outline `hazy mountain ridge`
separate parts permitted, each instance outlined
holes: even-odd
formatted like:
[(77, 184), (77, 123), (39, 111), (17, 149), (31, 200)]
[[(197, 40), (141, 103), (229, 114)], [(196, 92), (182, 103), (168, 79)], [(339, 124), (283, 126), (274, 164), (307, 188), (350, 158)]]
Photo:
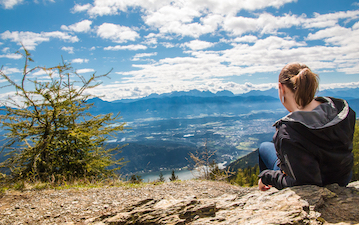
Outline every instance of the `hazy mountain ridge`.
[[(270, 96), (274, 98), (278, 99), (278, 89), (274, 88), (262, 91), (260, 90), (254, 90), (241, 94), (233, 94), (231, 91), (225, 90), (215, 93), (208, 91), (191, 90), (189, 91), (177, 91), (169, 93), (159, 94), (152, 94), (146, 97), (138, 99), (126, 99), (113, 101), (113, 103), (120, 102), (126, 103), (130, 102), (134, 102), (139, 100), (159, 98), (186, 96), (201, 97), (201, 98), (212, 97), (232, 97), (239, 96), (243, 97), (256, 96)], [(333, 89), (327, 89), (317, 92), (316, 96), (329, 96), (338, 98), (342, 98), (347, 100), (350, 99), (359, 98), (359, 88), (335, 88)]]
[[(150, 95), (144, 98), (128, 100), (127, 99), (110, 102), (97, 98), (87, 100), (95, 106), (88, 111), (94, 114), (116, 113), (120, 112), (124, 119), (128, 121), (139, 118), (143, 118), (158, 117), (163, 118), (184, 117), (190, 115), (210, 114), (233, 113), (245, 113), (252, 108), (252, 103), (268, 103), (272, 102), (274, 105), (264, 105), (258, 109), (264, 110), (269, 106), (268, 110), (279, 109), (283, 109), (278, 98), (278, 90), (273, 88), (265, 91), (259, 91), (255, 90), (244, 94), (236, 95), (229, 91), (223, 91), (215, 93), (208, 91), (193, 90), (186, 92), (176, 92), (161, 94), (162, 95), (154, 94)], [(338, 89), (330, 89), (318, 92), (317, 96), (328, 96), (345, 99), (355, 111), (359, 111), (359, 88), (350, 89), (346, 88), (340, 88)], [(247, 111), (241, 107), (248, 107)]]

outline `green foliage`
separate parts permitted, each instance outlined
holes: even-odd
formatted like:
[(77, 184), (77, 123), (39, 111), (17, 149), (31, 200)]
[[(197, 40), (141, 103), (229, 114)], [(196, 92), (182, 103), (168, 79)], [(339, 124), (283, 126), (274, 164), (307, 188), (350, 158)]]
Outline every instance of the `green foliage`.
[(259, 167), (257, 163), (254, 167), (248, 167), (244, 169), (238, 169), (237, 173), (229, 179), (231, 183), (233, 183), (237, 184), (241, 186), (253, 186), (257, 185), (259, 172)]
[(170, 178), (168, 179), (172, 182), (178, 180), (178, 176), (175, 175), (175, 171), (173, 170), (172, 169), (172, 173)]
[(258, 153), (258, 149), (255, 150), (246, 155), (229, 164), (227, 167), (231, 172), (237, 172), (239, 168), (243, 170), (248, 167), (252, 167), (258, 164), (258, 157), (259, 159)]
[(131, 176), (129, 182), (132, 183), (136, 184), (141, 183), (143, 179), (142, 180), (140, 175), (136, 175), (134, 174), (132, 175)]
[(25, 182), (23, 181), (19, 181), (17, 182), (13, 185), (13, 189), (16, 190), (17, 190), (21, 191), (25, 189)]
[(358, 119), (356, 122), (354, 135), (353, 140), (353, 148), (354, 160), (353, 175), (352, 180), (359, 180), (359, 123)]
[(37, 182), (39, 183), (34, 184), (33, 189), (37, 190), (41, 190), (45, 189), (49, 187), (49, 183)]
[[(8, 82), (8, 86), (15, 88), (15, 96), (9, 98), (3, 103), (1, 119), (2, 127), (7, 132), (5, 142), (2, 149), (9, 156), (5, 161), (0, 163), (0, 168), (7, 168), (10, 172), (9, 178), (16, 180), (47, 181), (54, 180), (68, 180), (90, 177), (102, 178), (115, 175), (115, 170), (120, 169), (123, 164), (123, 159), (115, 160), (113, 156), (119, 152), (120, 146), (106, 149), (105, 141), (117, 132), (124, 130), (124, 123), (119, 123), (119, 114), (115, 115), (110, 114), (94, 116), (86, 111), (93, 105), (86, 102), (89, 98), (95, 96), (88, 94), (89, 90), (99, 85), (98, 78), (107, 77), (108, 73), (100, 76), (93, 74), (87, 79), (76, 73), (70, 65), (64, 62), (57, 66), (48, 68), (44, 67), (35, 67), (30, 69), (28, 64), (31, 60), (29, 52), (25, 49), (25, 63), (22, 80), (18, 81), (0, 71), (0, 75)], [(47, 74), (47, 79), (39, 80), (30, 76), (36, 71)]]
[(163, 174), (162, 173), (161, 171), (159, 175), (159, 180), (157, 181), (161, 182), (165, 182), (165, 179)]

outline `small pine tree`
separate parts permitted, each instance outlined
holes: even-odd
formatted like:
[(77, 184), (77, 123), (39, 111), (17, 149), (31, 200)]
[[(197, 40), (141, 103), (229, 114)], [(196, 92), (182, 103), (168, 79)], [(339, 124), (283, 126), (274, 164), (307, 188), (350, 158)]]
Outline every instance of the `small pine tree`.
[(238, 169), (236, 176), (233, 182), (241, 186), (244, 186), (246, 182), (245, 183), (245, 179), (244, 174), (242, 169)]
[(161, 173), (163, 172), (160, 172), (159, 177), (159, 182), (165, 182), (165, 179), (163, 174)]
[(171, 182), (174, 181), (178, 180), (178, 176), (175, 175), (175, 171), (173, 170), (172, 169), (172, 173), (170, 178), (169, 179)]
[[(0, 116), (1, 126), (6, 132), (3, 148), (0, 153), (4, 151), (9, 156), (6, 160), (0, 163), (0, 168), (4, 168), (10, 171), (9, 179), (16, 180), (49, 181), (54, 177), (58, 180), (70, 180), (78, 178), (100, 178), (115, 175), (114, 171), (121, 168), (123, 159), (115, 160), (113, 156), (121, 151), (119, 146), (107, 150), (105, 143), (109, 136), (113, 136), (116, 132), (124, 130), (124, 123), (119, 122), (119, 114), (114, 116), (110, 114), (94, 116), (87, 112), (92, 105), (86, 102), (91, 96), (88, 91), (100, 84), (96, 80), (107, 76), (108, 74), (98, 76), (94, 74), (88, 79), (78, 74), (65, 62), (57, 66), (48, 68), (44, 67), (35, 67), (30, 69), (28, 64), (33, 61), (28, 51), (24, 49), (25, 64), (22, 79), (18, 82), (0, 70), (0, 76), (6, 80), (9, 86), (15, 89), (15, 96), (8, 98), (0, 109), (2, 112)], [(40, 71), (48, 75), (46, 80), (31, 79), (30, 75), (36, 71)]]
[(259, 167), (257, 163), (254, 167), (248, 167), (243, 170), (242, 169), (238, 169), (238, 170), (234, 177), (233, 176), (230, 180), (231, 183), (235, 183), (241, 186), (254, 186), (257, 184), (259, 172)]
[(130, 183), (134, 183), (137, 184), (142, 182), (143, 180), (140, 175), (133, 174), (132, 176), (131, 174), (130, 181), (129, 179)]

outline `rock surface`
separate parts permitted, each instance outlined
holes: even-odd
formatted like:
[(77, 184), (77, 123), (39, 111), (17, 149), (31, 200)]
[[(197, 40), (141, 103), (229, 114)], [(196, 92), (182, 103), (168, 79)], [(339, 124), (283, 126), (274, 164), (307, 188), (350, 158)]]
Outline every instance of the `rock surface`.
[(359, 223), (359, 182), (351, 183), (346, 189), (335, 184), (325, 187), (309, 186), (303, 186), (288, 188), (279, 191), (273, 188), (265, 192), (261, 192), (255, 188), (246, 188), (234, 186), (223, 182), (201, 181), (168, 182), (158, 185), (149, 184), (143, 187), (137, 188), (113, 187), (90, 189), (44, 190), (40, 191), (8, 192), (0, 198), (0, 224), (136, 224), (354, 224)]

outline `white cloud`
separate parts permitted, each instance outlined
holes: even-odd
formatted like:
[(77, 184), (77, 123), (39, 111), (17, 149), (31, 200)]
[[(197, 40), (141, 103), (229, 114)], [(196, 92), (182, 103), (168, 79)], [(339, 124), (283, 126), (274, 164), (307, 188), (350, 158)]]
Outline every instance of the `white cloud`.
[(75, 71), (79, 74), (86, 73), (90, 73), (91, 72), (92, 73), (96, 71), (93, 69), (86, 68), (84, 69), (79, 69)]
[(343, 11), (333, 13), (323, 14), (316, 13), (314, 14), (314, 18), (308, 18), (302, 21), (303, 23), (303, 27), (306, 28), (321, 28), (332, 27), (337, 25), (339, 20), (342, 19), (347, 19), (347, 21), (354, 20), (359, 18), (359, 12), (357, 9), (356, 11), (352, 11), (342, 12)]
[(224, 19), (223, 26), (224, 30), (235, 35), (240, 35), (251, 32), (259, 32), (262, 34), (276, 33), (278, 29), (289, 28), (293, 26), (297, 26), (301, 25), (301, 21), (303, 16), (299, 17), (295, 15), (286, 14), (283, 16), (274, 16), (268, 13), (264, 13), (255, 18), (246, 17), (238, 16), (228, 16)]
[(1, 71), (5, 74), (8, 75), (15, 73), (22, 73), (22, 71), (17, 68), (15, 68), (3, 67)]
[(6, 47), (2, 49), (2, 52), (5, 53), (9, 52), (10, 47), (9, 49), (9, 47)]
[(176, 47), (176, 45), (172, 43), (168, 42), (161, 42), (161, 46), (162, 45), (166, 48), (172, 48)]
[(209, 48), (215, 45), (215, 43), (205, 41), (197, 40), (192, 40), (192, 41), (182, 44), (181, 47), (187, 47), (193, 50), (200, 50)]
[(104, 48), (104, 50), (111, 50), (115, 51), (120, 50), (143, 50), (147, 49), (147, 47), (143, 45), (137, 44), (139, 45), (127, 45), (123, 46), (125, 45), (109, 46)]
[(31, 74), (34, 76), (38, 76), (47, 75), (48, 74), (45, 70), (42, 69), (38, 70)]
[(309, 40), (324, 40), (326, 43), (334, 45), (343, 46), (351, 46), (356, 49), (358, 50), (359, 49), (359, 45), (357, 41), (357, 37), (359, 37), (359, 29), (355, 29), (357, 24), (354, 24), (353, 29), (349, 28), (342, 27), (337, 25), (337, 26), (332, 27), (321, 30), (315, 33), (314, 34), (310, 33), (307, 38)]
[(70, 62), (75, 63), (80, 63), (80, 64), (84, 63), (88, 63), (89, 61), (89, 59), (75, 58), (77, 59), (74, 59)]
[[(95, 0), (92, 6), (86, 5), (89, 14), (93, 17), (107, 15), (116, 15), (122, 12), (128, 12), (128, 8), (140, 8), (144, 22), (150, 27), (158, 29), (160, 33), (167, 34), (175, 34), (183, 36), (189, 36), (197, 38), (202, 35), (215, 32), (220, 27), (222, 23), (228, 16), (233, 18), (241, 10), (253, 10), (262, 9), (268, 7), (273, 7), (278, 8), (287, 3), (293, 2), (297, 0), (278, 0), (274, 1), (258, 0), (245, 1), (241, 0), (227, 1), (219, 1), (215, 0), (201, 1), (159, 0), (154, 1), (142, 0), (124, 0), (120, 1), (112, 0), (103, 1), (99, 0)], [(284, 26), (290, 25), (283, 25), (296, 19), (288, 14), (279, 21), (273, 21), (273, 19), (267, 23), (263, 25), (265, 32), (271, 32)], [(232, 21), (227, 21), (228, 30), (233, 23), (239, 23)], [(268, 18), (262, 17), (263, 22), (266, 22)], [(85, 7), (80, 9), (85, 10)]]
[[(94, 28), (91, 20), (84, 20), (68, 26), (62, 25), (63, 32), (34, 33), (28, 32), (18, 33), (7, 31), (0, 35), (4, 40), (8, 39), (13, 41), (23, 39), (29, 41), (27, 45), (35, 47), (42, 42), (56, 38), (68, 42), (80, 41), (71, 32), (88, 32), (92, 29), (98, 37), (116, 43), (108, 44), (99, 43), (97, 47), (93, 47), (89, 50), (99, 49), (108, 50), (144, 50), (157, 47), (176, 48), (186, 47), (188, 51), (181, 52), (181, 57), (157, 59), (166, 55), (170, 55), (179, 49), (171, 49), (155, 58), (156, 53), (139, 53), (132, 57), (134, 71), (118, 72), (123, 83), (104, 87), (103, 94), (114, 96), (140, 97), (154, 92), (161, 93), (173, 91), (196, 89), (213, 91), (226, 89), (238, 93), (254, 89), (267, 88), (276, 83), (273, 74), (278, 73), (286, 63), (296, 61), (306, 63), (314, 70), (340, 72), (348, 74), (358, 74), (359, 44), (357, 40), (359, 29), (359, 10), (321, 14), (280, 14), (269, 7), (278, 8), (294, 0), (233, 0), (229, 1), (207, 0), (191, 0), (187, 1), (177, 0), (95, 0), (90, 4), (82, 5), (76, 4), (71, 12), (87, 12), (91, 17), (134, 13), (140, 15), (143, 23), (138, 27), (129, 27), (111, 23), (104, 23)], [(245, 77), (256, 76), (258, 72), (263, 79), (264, 85), (246, 83)], [(240, 84), (228, 81), (230, 77), (243, 76)], [(73, 63), (87, 63), (86, 59), (74, 58)], [(296, 34), (303, 33), (308, 34), (307, 37), (299, 36), (290, 36), (296, 28)], [(63, 50), (74, 53), (74, 47), (62, 47)], [(215, 45), (225, 50), (207, 49)], [(214, 42), (199, 41), (210, 39)], [(9, 56), (4, 53), (1, 58)], [(85, 73), (87, 69), (78, 71)], [(83, 49), (90, 49), (89, 45)], [(114, 91), (108, 94), (109, 89)], [(146, 60), (151, 62), (145, 64)], [(108, 17), (99, 20), (103, 21)]]
[(22, 0), (1, 0), (0, 3), (5, 9), (11, 9), (15, 6), (22, 3), (24, 1)]
[(46, 37), (40, 34), (31, 32), (20, 32), (16, 31), (12, 32), (8, 31), (5, 31), (5, 32), (1, 34), (1, 38), (5, 40), (8, 39), (19, 44), (20, 42), (29, 50), (34, 50), (37, 45), (43, 42), (47, 42), (51, 39), (48, 37)]
[(235, 42), (251, 43), (255, 43), (258, 39), (256, 36), (250, 35), (245, 35), (247, 36), (238, 37), (233, 40)]
[(152, 56), (156, 56), (157, 54), (157, 52), (152, 52), (154, 53), (139, 53), (134, 56), (132, 60), (133, 61), (138, 61), (142, 59), (143, 58), (147, 58)]
[(324, 84), (320, 84), (319, 90), (320, 88), (321, 92), (322, 90), (338, 88), (357, 88), (359, 86), (359, 82), (351, 82), (347, 83), (338, 83)]
[(49, 42), (51, 37), (52, 38), (57, 38), (65, 41), (75, 43), (73, 42), (78, 42), (79, 40), (76, 36), (72, 36), (66, 33), (58, 31), (50, 32), (32, 33), (34, 32), (25, 32), (21, 31), (21, 32), (16, 31), (10, 32), (11, 31), (6, 31), (1, 34), (1, 38), (5, 40), (9, 39), (19, 45), (22, 45), (18, 43), (22, 43), (26, 49), (30, 50), (34, 50), (35, 49), (37, 45), (41, 44), (43, 42)]
[(19, 59), (23, 57), (19, 54), (13, 53), (8, 53), (10, 54), (0, 55), (0, 58), (4, 58), (15, 59)]
[(135, 97), (131, 91), (126, 91), (125, 87), (135, 87), (139, 88), (141, 96), (145, 96), (149, 91), (144, 86), (151, 86), (152, 92), (161, 93), (174, 91), (195, 89), (216, 91), (225, 89), (238, 93), (245, 92), (251, 90), (264, 90), (276, 86), (276, 82), (277, 76), (267, 79), (264, 84), (242, 84), (225, 81), (224, 78), (232, 76), (250, 75), (258, 73), (278, 73), (287, 63), (296, 61), (307, 64), (313, 71), (319, 71), (336, 69), (349, 74), (359, 71), (359, 69), (356, 65), (359, 58), (359, 54), (356, 49), (349, 50), (345, 47), (319, 46), (309, 46), (303, 41), (298, 42), (294, 38), (271, 36), (265, 38), (254, 40), (253, 36), (245, 36), (241, 39), (237, 39), (238, 43), (233, 43), (232, 48), (220, 51), (197, 51), (187, 52), (191, 56), (184, 57), (166, 58), (150, 64), (134, 64), (137, 70), (126, 72), (116, 72), (121, 75), (125, 75), (121, 88), (123, 97)]
[(74, 43), (79, 41), (78, 37), (76, 36), (72, 36), (66, 33), (58, 31), (55, 31), (51, 32), (42, 32), (41, 34), (46, 37), (56, 38), (61, 39), (68, 42)]
[(88, 3), (88, 4), (83, 5), (75, 4), (75, 5), (72, 10), (73, 13), (86, 11), (90, 9), (92, 6), (92, 5)]
[(130, 28), (125, 26), (118, 25), (110, 23), (104, 23), (98, 27), (97, 30), (97, 35), (100, 37), (104, 39), (109, 39), (117, 43), (123, 43), (129, 41), (134, 41), (137, 39), (136, 38), (140, 37), (138, 33)]
[(69, 26), (62, 25), (61, 28), (62, 29), (67, 31), (82, 32), (86, 33), (87, 32), (91, 30), (91, 27), (92, 21), (88, 20), (84, 20), (82, 21)]
[[(294, 2), (297, 0), (278, 0), (274, 1), (260, 0), (242, 1), (244, 0), (222, 1), (213, 0), (201, 1), (191, 1), (169, 0), (155, 0), (151, 1), (145, 0), (123, 0), (119, 1), (115, 0), (109, 0), (105, 1), (101, 0), (95, 0), (93, 6), (88, 6), (88, 13), (93, 16), (115, 15), (120, 13), (120, 11), (127, 12), (129, 8), (141, 8), (145, 14), (150, 14), (154, 12), (161, 11), (163, 12), (170, 11), (176, 12), (177, 16), (181, 15), (183, 16), (187, 15), (185, 11), (188, 9), (200, 12), (205, 12), (210, 11), (215, 13), (224, 15), (227, 14), (234, 14), (242, 10), (252, 10), (263, 9), (269, 7), (279, 8), (287, 3)], [(183, 11), (179, 11), (175, 9), (183, 9)]]
[(70, 54), (74, 54), (74, 48), (72, 47), (63, 47), (60, 49), (66, 51)]

